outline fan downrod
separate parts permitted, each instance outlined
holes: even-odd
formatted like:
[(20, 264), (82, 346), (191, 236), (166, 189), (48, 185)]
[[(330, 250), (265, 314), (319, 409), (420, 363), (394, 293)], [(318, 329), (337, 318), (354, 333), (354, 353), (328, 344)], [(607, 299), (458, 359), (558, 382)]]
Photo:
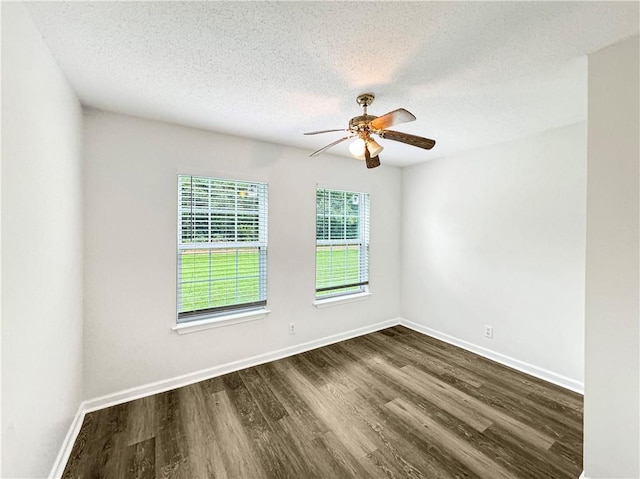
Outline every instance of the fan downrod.
[(363, 109), (363, 115), (357, 116), (353, 118), (349, 121), (349, 129), (354, 132), (358, 131), (361, 133), (365, 130), (368, 123), (378, 117), (368, 115), (367, 111), (367, 107), (373, 103), (375, 96), (373, 93), (365, 93), (357, 96), (356, 101)]

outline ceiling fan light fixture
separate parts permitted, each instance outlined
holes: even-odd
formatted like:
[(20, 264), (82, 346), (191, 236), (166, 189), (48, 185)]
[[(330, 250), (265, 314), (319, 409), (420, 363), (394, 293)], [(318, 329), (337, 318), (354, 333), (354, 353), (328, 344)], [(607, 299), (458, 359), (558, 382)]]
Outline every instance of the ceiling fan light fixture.
[(370, 156), (373, 157), (377, 156), (384, 148), (374, 140), (370, 138), (366, 140), (359, 138), (352, 142), (349, 146), (350, 152), (354, 158), (361, 160), (365, 160), (365, 148), (368, 149)]
[(374, 140), (370, 138), (367, 142), (367, 147), (369, 151), (371, 157), (373, 157), (378, 156), (378, 155), (384, 148)]
[(365, 142), (362, 138), (358, 138), (349, 145), (349, 150), (353, 157), (359, 159), (364, 159), (365, 151), (365, 146), (366, 148)]

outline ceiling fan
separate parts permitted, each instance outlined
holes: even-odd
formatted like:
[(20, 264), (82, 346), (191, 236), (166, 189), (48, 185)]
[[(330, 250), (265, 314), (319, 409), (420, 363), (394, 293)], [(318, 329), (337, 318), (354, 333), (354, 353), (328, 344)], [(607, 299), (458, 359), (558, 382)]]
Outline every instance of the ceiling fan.
[(348, 129), (336, 129), (316, 131), (304, 133), (304, 135), (312, 135), (331, 132), (346, 131), (348, 135), (333, 142), (314, 152), (310, 156), (315, 156), (336, 145), (350, 138), (358, 137), (349, 147), (351, 154), (358, 159), (365, 160), (367, 168), (374, 168), (380, 165), (379, 154), (384, 148), (371, 137), (373, 133), (381, 138), (400, 142), (428, 150), (432, 148), (437, 143), (433, 140), (405, 133), (390, 130), (386, 128), (399, 123), (414, 121), (416, 117), (408, 111), (402, 108), (390, 112), (378, 117), (367, 114), (367, 109), (375, 99), (374, 93), (366, 93), (358, 96), (356, 102), (363, 107), (363, 114), (350, 119)]

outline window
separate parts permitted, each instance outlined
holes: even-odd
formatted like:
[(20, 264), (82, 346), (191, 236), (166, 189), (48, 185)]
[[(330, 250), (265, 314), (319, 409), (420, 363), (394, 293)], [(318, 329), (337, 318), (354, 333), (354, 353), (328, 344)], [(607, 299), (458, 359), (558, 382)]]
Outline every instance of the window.
[(197, 320), (232, 312), (263, 308), (266, 304), (267, 226), (267, 184), (242, 181), (178, 175), (178, 254), (177, 277), (177, 312), (178, 322)]
[(368, 271), (369, 241), (369, 194), (363, 193), (331, 190), (318, 188), (316, 194), (316, 300), (337, 296), (365, 292), (369, 281)]

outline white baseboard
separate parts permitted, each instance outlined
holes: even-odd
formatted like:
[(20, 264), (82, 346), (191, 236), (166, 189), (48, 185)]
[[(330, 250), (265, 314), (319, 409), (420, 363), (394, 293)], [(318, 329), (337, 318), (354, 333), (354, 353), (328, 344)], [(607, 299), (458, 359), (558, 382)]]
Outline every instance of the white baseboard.
[(85, 409), (85, 402), (82, 402), (79, 406), (77, 411), (72, 421), (61, 448), (55, 461), (48, 477), (51, 478), (61, 478), (80, 430), (83, 423), (86, 412)]
[[(623, 477), (617, 476), (615, 477), (611, 476), (607, 476), (606, 479), (638, 479), (638, 476), (627, 476)], [(590, 479), (589, 477), (585, 475), (584, 470), (581, 475), (580, 474), (579, 479)]]
[(557, 385), (580, 394), (584, 394), (584, 384), (575, 380), (517, 359), (513, 358), (466, 341), (402, 318), (400, 318), (400, 324), (410, 329), (435, 338), (479, 355), (524, 373)]

